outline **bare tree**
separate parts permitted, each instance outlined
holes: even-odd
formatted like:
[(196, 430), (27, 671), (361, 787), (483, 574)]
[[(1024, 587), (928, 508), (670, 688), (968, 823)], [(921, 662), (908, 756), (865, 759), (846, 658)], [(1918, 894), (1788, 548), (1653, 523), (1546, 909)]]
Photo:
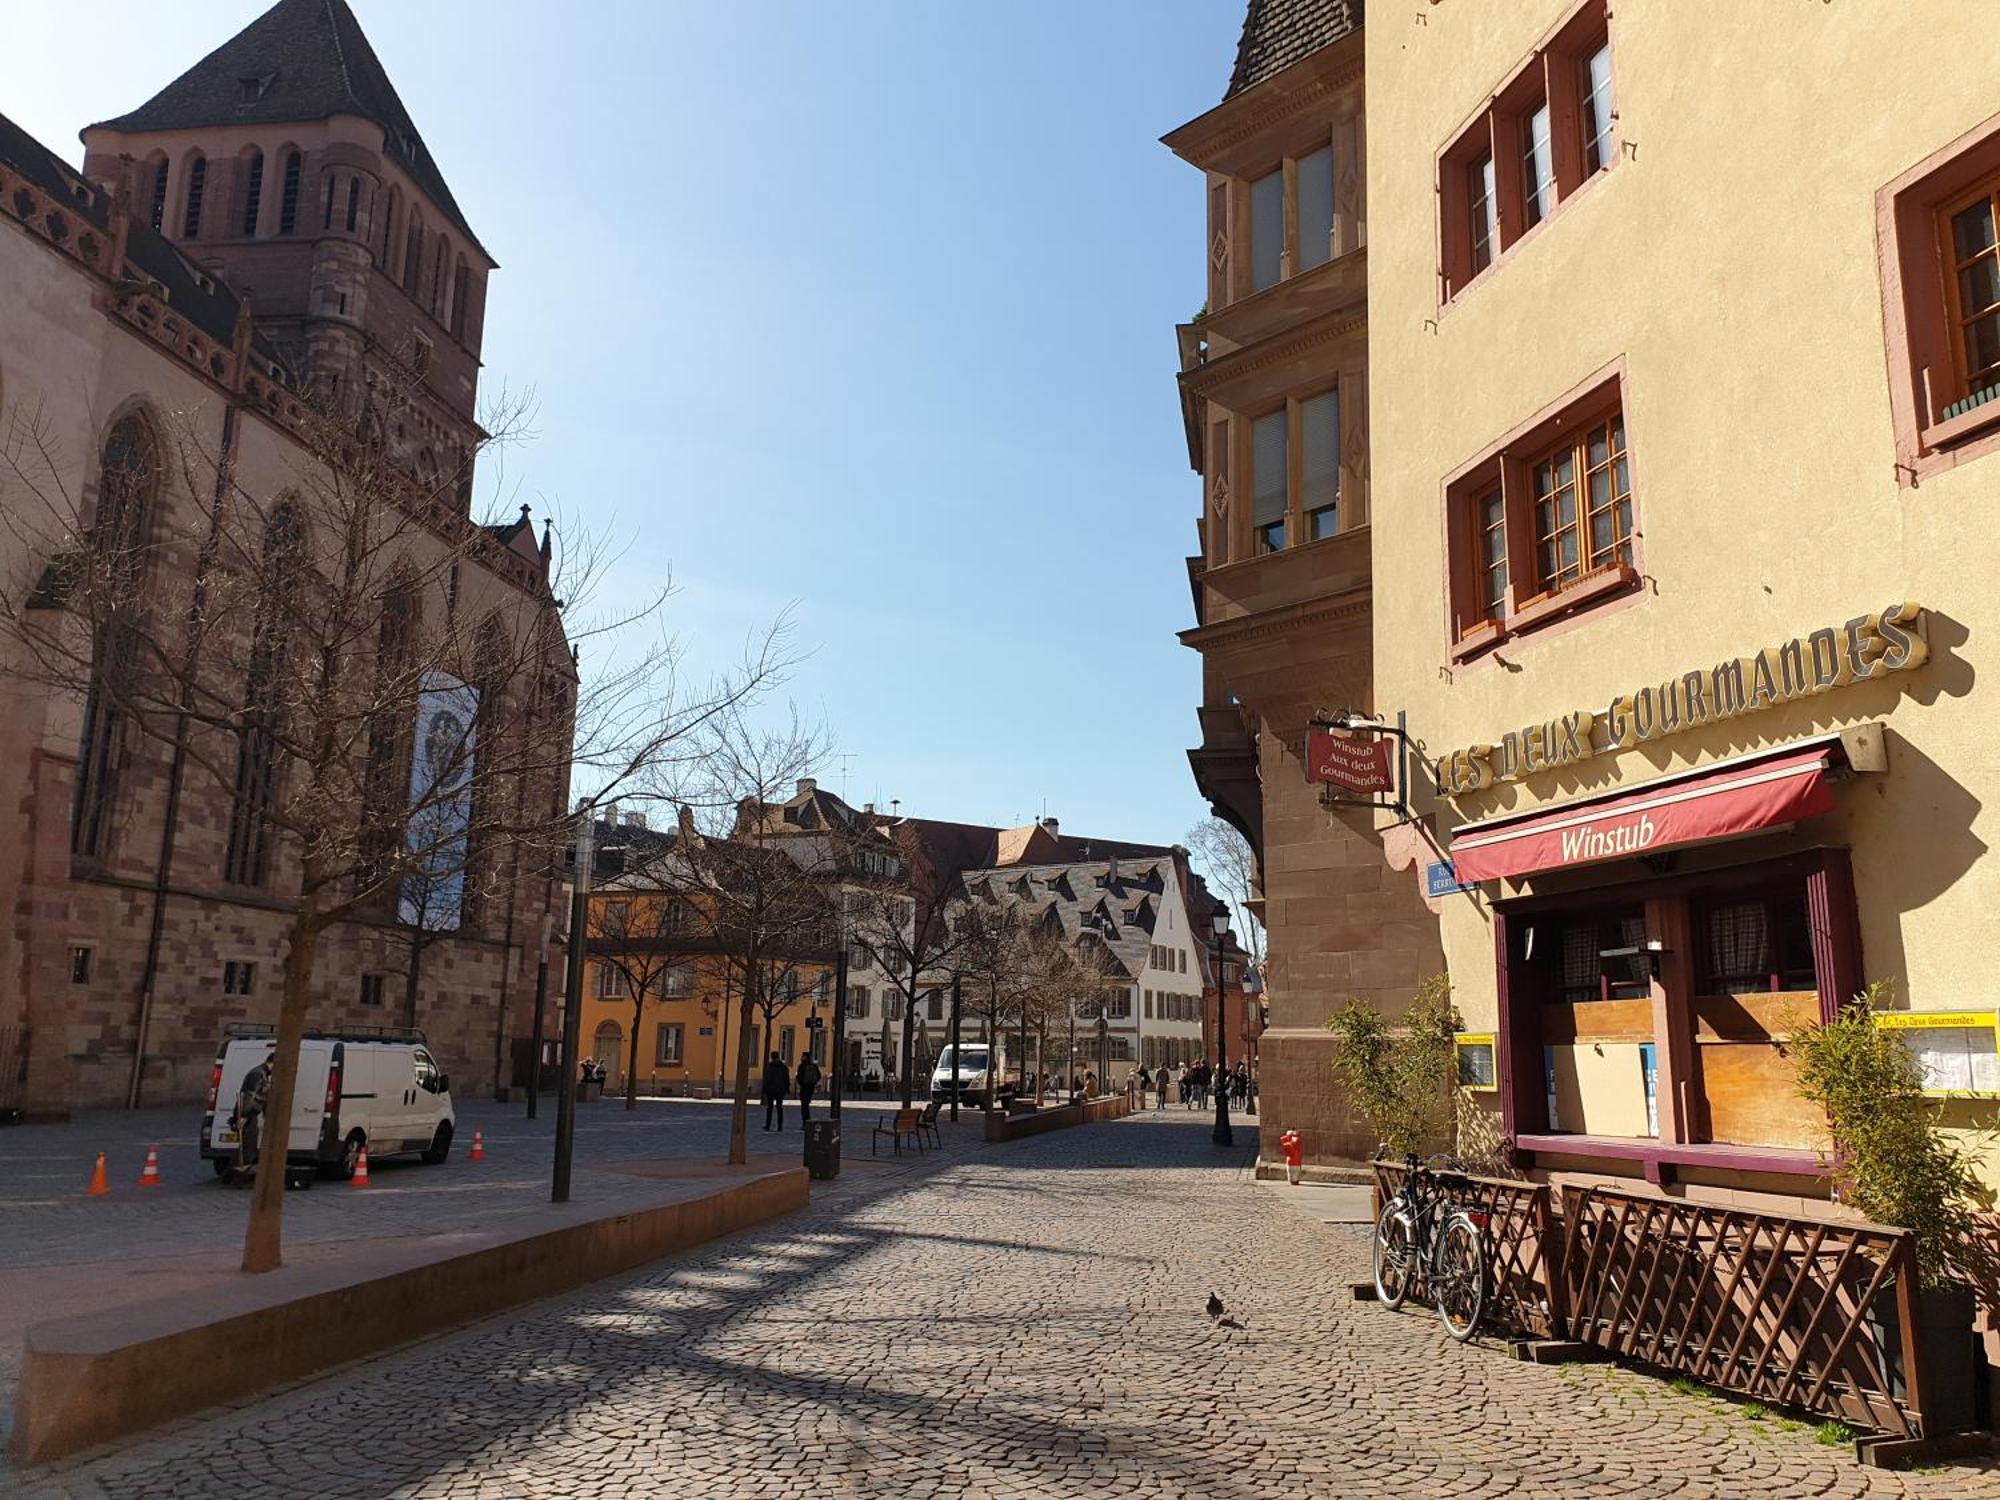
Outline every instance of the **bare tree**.
[(1194, 825), (1186, 835), (1190, 853), (1215, 892), (1233, 908), (1235, 936), (1247, 951), (1253, 965), (1261, 968), (1265, 955), (1265, 932), (1252, 906), (1257, 894), (1257, 864), (1255, 852), (1240, 830), (1218, 817), (1210, 817)]
[[(259, 887), (283, 917), (283, 972), (266, 1108), (277, 1142), (260, 1157), (241, 1264), (255, 1272), (280, 1264), (286, 1133), (322, 939), (340, 923), (394, 921), (401, 903), (419, 902), (425, 926), (451, 926), (466, 903), (550, 867), (569, 826), (563, 809), (570, 776), (609, 792), (674, 755), (697, 727), (762, 690), (782, 668), (782, 631), (756, 642), (740, 670), (718, 681), (684, 681), (679, 644), (655, 629), (662, 599), (593, 622), (585, 611), (607, 557), (582, 530), (565, 526), (537, 569), (468, 511), (474, 452), (438, 470), (414, 464), (382, 438), (417, 399), (414, 372), (383, 366), (364, 392), (285, 395), (265, 414), (202, 405), (118, 428), (92, 501), (68, 483), (61, 438), (37, 413), (18, 413), (0, 446), (1, 524), (10, 530), (0, 608), (7, 671), (82, 706), (84, 733), (72, 839), (79, 860), (116, 862), (108, 824), (119, 777), (145, 744), (169, 766), (169, 810), (185, 778), (206, 780), (231, 808), (230, 879)], [(520, 434), (526, 411), (505, 401), (486, 417), (484, 447)]]
[[(773, 828), (762, 812), (825, 755), (825, 735), (793, 717), (777, 727), (758, 726), (747, 714), (734, 710), (717, 715), (705, 727), (696, 777), (683, 781), (678, 851), (689, 867), (695, 909), (739, 993), (739, 1021), (728, 1160), (736, 1165), (747, 1161), (747, 1129), (753, 1025), (761, 1015), (767, 1038), (778, 1010), (789, 1002), (775, 989), (800, 964), (823, 961), (836, 943), (837, 917), (830, 853), (792, 845)], [(696, 809), (711, 823), (704, 833)]]
[(625, 871), (598, 888), (590, 909), (591, 952), (600, 967), (615, 975), (633, 1005), (633, 1015), (624, 1089), (627, 1110), (636, 1110), (644, 1009), (649, 996), (665, 995), (676, 977), (714, 949), (698, 915), (697, 893), (693, 891), (688, 862), (660, 835), (648, 835), (623, 849)]

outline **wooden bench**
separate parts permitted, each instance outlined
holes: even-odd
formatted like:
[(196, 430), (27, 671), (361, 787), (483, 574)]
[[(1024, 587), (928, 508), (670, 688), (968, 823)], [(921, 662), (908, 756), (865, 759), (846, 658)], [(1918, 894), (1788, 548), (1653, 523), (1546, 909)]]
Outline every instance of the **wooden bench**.
[(896, 1153), (900, 1154), (905, 1139), (920, 1152), (923, 1148), (923, 1127), (922, 1112), (914, 1108), (898, 1108), (888, 1124), (876, 1123), (871, 1134), (871, 1156), (876, 1154), (876, 1142), (885, 1135), (891, 1139)]

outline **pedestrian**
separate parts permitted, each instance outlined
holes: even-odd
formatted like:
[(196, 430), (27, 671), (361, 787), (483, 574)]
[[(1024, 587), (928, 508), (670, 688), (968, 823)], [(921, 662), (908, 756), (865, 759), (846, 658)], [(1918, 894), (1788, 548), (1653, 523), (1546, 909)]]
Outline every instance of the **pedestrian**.
[(254, 1174), (258, 1158), (263, 1115), (269, 1086), (270, 1070), (267, 1061), (259, 1061), (245, 1075), (240, 1085), (231, 1122), (238, 1135), (236, 1160), (233, 1180), (238, 1186), (248, 1182)]
[(790, 1073), (779, 1054), (773, 1050), (769, 1055), (762, 1079), (761, 1097), (766, 1110), (765, 1131), (771, 1131), (774, 1112), (778, 1131), (782, 1133), (784, 1102), (790, 1087)]
[(1157, 1094), (1156, 1112), (1164, 1112), (1167, 1106), (1170, 1081), (1170, 1070), (1164, 1063), (1157, 1071), (1155, 1078)]
[(1135, 1076), (1137, 1102), (1135, 1108), (1143, 1107), (1144, 1102), (1151, 1089), (1150, 1072), (1142, 1062)]
[(1087, 1099), (1096, 1097), (1097, 1080), (1094, 1070), (1088, 1070), (1084, 1076), (1084, 1097)]
[(796, 1079), (800, 1108), (801, 1125), (809, 1121), (811, 1098), (822, 1078), (820, 1069), (809, 1054), (801, 1059), (796, 1072)]

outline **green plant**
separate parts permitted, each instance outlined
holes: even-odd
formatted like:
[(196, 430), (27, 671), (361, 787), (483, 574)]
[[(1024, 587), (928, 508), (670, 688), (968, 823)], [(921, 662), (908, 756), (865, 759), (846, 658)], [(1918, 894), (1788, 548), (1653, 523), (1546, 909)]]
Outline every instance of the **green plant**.
[(1700, 1383), (1686, 1376), (1676, 1376), (1668, 1382), (1668, 1389), (1679, 1395), (1693, 1397), (1706, 1397), (1709, 1393), (1708, 1389)]
[(1742, 1407), (1740, 1413), (1744, 1420), (1761, 1423), (1767, 1419), (1769, 1415), (1768, 1409), (1759, 1403), (1750, 1403)]
[(1399, 1023), (1393, 1026), (1375, 1010), (1359, 1001), (1352, 1001), (1331, 1016), (1326, 1024), (1341, 1043), (1334, 1065), (1360, 1109), (1392, 1156), (1412, 1152), (1422, 1155), (1452, 1148), (1457, 1134), (1456, 1035), (1463, 1023), (1451, 1002), (1449, 976), (1439, 974), (1424, 980)]
[(1833, 1447), (1844, 1446), (1853, 1442), (1857, 1434), (1846, 1424), (1838, 1420), (1830, 1419), (1820, 1423), (1814, 1431), (1814, 1442), (1820, 1445)]
[(1876, 982), (1829, 1021), (1808, 1023), (1794, 1035), (1799, 1095), (1825, 1110), (1835, 1147), (1829, 1165), (1839, 1196), (1875, 1221), (1913, 1230), (1918, 1271), (1927, 1285), (1947, 1280), (1978, 1239), (1975, 1200), (1978, 1189), (1973, 1156), (1939, 1129), (1936, 1108), (1923, 1094), (1923, 1065), (1898, 1036), (1874, 1023), (1890, 992), (1886, 982)]

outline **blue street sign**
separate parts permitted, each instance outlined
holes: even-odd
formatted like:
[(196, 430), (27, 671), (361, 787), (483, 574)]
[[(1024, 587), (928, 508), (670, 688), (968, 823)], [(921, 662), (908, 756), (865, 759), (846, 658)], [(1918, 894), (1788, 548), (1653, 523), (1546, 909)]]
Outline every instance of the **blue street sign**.
[(1457, 879), (1455, 867), (1451, 861), (1431, 862), (1426, 867), (1426, 882), (1427, 894), (1433, 898), (1455, 893), (1473, 891), (1477, 888), (1475, 884), (1462, 883)]

